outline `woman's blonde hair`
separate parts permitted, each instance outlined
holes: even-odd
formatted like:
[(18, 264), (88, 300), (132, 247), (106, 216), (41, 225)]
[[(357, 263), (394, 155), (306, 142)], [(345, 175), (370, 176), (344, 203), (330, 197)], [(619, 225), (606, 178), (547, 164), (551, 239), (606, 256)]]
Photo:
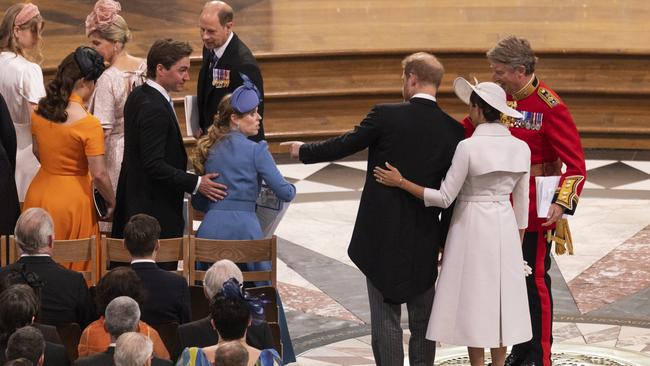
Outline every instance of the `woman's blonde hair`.
[(25, 52), (18, 43), (14, 35), (14, 30), (16, 18), (21, 11), (29, 3), (18, 3), (9, 7), (6, 11), (0, 25), (0, 50), (13, 52), (37, 63), (41, 62), (43, 58), (42, 53), (42, 41), (41, 32), (44, 26), (43, 18), (40, 14), (33, 17), (28, 21), (17, 28), (22, 29), (29, 29), (37, 40), (37, 43), (33, 50)]
[(222, 140), (222, 139), (231, 129), (230, 124), (231, 118), (233, 114), (239, 117), (243, 117), (243, 114), (237, 113), (231, 105), (231, 94), (224, 96), (219, 104), (213, 123), (208, 129), (207, 134), (201, 137), (198, 141), (192, 156), (192, 163), (197, 174), (201, 175), (205, 174), (205, 163), (209, 154), (211, 147)]
[(132, 36), (127, 24), (123, 17), (119, 15), (117, 15), (114, 22), (108, 27), (104, 29), (97, 29), (92, 32), (97, 32), (100, 37), (110, 41), (122, 43), (124, 45), (131, 40)]

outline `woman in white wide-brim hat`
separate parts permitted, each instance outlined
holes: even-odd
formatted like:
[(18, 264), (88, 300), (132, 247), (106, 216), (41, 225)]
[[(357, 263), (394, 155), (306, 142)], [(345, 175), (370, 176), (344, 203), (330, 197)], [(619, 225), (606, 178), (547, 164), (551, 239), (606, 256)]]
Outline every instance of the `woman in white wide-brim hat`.
[(530, 151), (526, 143), (512, 136), (506, 126), (499, 121), (502, 114), (516, 118), (522, 118), (522, 114), (507, 106), (505, 92), (497, 84), (486, 82), (473, 85), (461, 77), (454, 81), (455, 94), (469, 106), (469, 116), (476, 129), (472, 137), (459, 143), (450, 167), (439, 189), (421, 187), (402, 177), (398, 169), (386, 163), (387, 170), (376, 166), (373, 173), (378, 182), (391, 187), (398, 187), (424, 200), (426, 206), (448, 207), (456, 200), (445, 247), (443, 261), (426, 338), (444, 343), (467, 346), (472, 366), (484, 365), (484, 348), (491, 348), (493, 366), (502, 366), (505, 360), (506, 346), (528, 341), (532, 337), (521, 245), (521, 238), (528, 221)]

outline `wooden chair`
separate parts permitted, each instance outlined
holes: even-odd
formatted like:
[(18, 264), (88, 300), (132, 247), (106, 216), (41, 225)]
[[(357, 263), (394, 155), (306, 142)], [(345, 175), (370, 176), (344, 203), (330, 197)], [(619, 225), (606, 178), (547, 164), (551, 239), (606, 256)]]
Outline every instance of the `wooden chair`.
[(272, 286), (275, 287), (277, 280), (277, 240), (276, 235), (266, 239), (252, 240), (221, 240), (203, 239), (190, 236), (189, 259), (187, 265), (190, 275), (190, 284), (203, 280), (205, 275), (205, 271), (195, 269), (195, 262), (215, 262), (222, 259), (228, 259), (236, 263), (272, 261), (271, 271), (251, 271), (243, 272), (244, 281), (270, 281)]
[(5, 235), (0, 235), (0, 267), (4, 266), (9, 264), (8, 257), (9, 254), (7, 250), (8, 250), (7, 243), (8, 239)]
[[(160, 239), (160, 248), (156, 257), (156, 262), (168, 262), (183, 261), (184, 265), (181, 271), (175, 270), (174, 272), (182, 276), (187, 280), (188, 276), (188, 270), (186, 265), (189, 255), (189, 239), (186, 235), (178, 238)], [(105, 275), (108, 271), (107, 266), (110, 261), (130, 263), (131, 256), (124, 244), (124, 239), (108, 238), (102, 235), (102, 241), (101, 276)]]
[(78, 323), (68, 323), (66, 324), (61, 324), (56, 327), (64, 346), (69, 359), (71, 363), (75, 361), (78, 357), (78, 345), (81, 337), (82, 331)]
[[(90, 270), (84, 271), (79, 271), (90, 285), (96, 284), (99, 278), (99, 270), (97, 267), (96, 238), (94, 236), (85, 239), (65, 240), (55, 240), (53, 245), (54, 247), (52, 258), (57, 263), (85, 262), (89, 262), (90, 266)], [(9, 237), (9, 263), (14, 263), (18, 258), (20, 254), (20, 250), (13, 235)]]

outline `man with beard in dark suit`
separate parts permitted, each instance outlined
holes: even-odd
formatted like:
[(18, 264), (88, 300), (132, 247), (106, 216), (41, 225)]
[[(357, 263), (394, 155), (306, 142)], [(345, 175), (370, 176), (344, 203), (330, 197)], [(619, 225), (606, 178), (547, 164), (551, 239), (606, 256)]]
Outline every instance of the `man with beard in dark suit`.
[(111, 237), (122, 238), (124, 227), (131, 216), (140, 213), (151, 215), (157, 219), (162, 229), (160, 238), (182, 237), (184, 231), (183, 202), (184, 194), (200, 192), (211, 200), (223, 199), (225, 186), (211, 181), (218, 175), (214, 173), (198, 176), (187, 172), (187, 156), (173, 105), (172, 99), (169, 93), (182, 90), (189, 78), (190, 56), (192, 49), (188, 43), (166, 39), (156, 41), (148, 52), (147, 61), (147, 79), (145, 84), (134, 89), (130, 94), (125, 104), (125, 143), (124, 156), (116, 193), (117, 200)]
[[(217, 108), (222, 98), (244, 84), (240, 74), (246, 75), (256, 86), (260, 94), (260, 102), (258, 106), (258, 113), (264, 118), (263, 82), (260, 70), (254, 57), (249, 49), (232, 30), (234, 13), (232, 8), (223, 1), (209, 1), (204, 6), (199, 19), (200, 32), (203, 43), (203, 61), (199, 75), (197, 87), (200, 132), (196, 136), (207, 133), (207, 129), (212, 125)], [(264, 128), (261, 120), (258, 134), (249, 138), (257, 142), (264, 139)]]
[[(401, 304), (407, 303), (410, 332), (409, 351), (410, 365), (433, 365), (435, 353), (435, 342), (424, 339), (433, 302), (439, 246), (443, 244), (447, 229), (439, 220), (440, 208), (425, 208), (423, 202), (398, 189), (383, 186), (374, 180), (372, 173), (374, 167), (387, 163), (407, 168), (421, 185), (438, 188), (450, 165), (457, 143), (463, 139), (464, 131), (461, 125), (441, 110), (435, 97), (444, 73), (443, 66), (433, 55), (421, 52), (408, 56), (402, 61), (403, 103), (377, 105), (353, 131), (326, 141), (306, 144), (298, 141), (283, 143), (290, 146), (290, 154), (305, 163), (312, 163), (336, 160), (368, 148), (367, 174), (354, 229), (348, 251), (349, 256), (366, 277), (371, 315), (372, 345), (375, 361), (379, 365), (401, 365), (403, 361), (402, 330), (400, 326)], [(448, 210), (443, 213), (443, 221), (450, 219)]]

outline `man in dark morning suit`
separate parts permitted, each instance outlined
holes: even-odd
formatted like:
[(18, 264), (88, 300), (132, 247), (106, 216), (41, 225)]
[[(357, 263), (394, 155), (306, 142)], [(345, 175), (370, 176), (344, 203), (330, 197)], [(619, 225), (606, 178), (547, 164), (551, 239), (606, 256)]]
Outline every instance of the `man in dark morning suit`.
[[(11, 336), (24, 327), (32, 325), (34, 319), (37, 315), (39, 305), (37, 297), (32, 288), (24, 284), (17, 284), (11, 286), (0, 293), (0, 364), (4, 364), (7, 359), (7, 350)], [(44, 366), (66, 366), (70, 364), (64, 347), (60, 344), (45, 341), (44, 358)], [(13, 353), (11, 349), (9, 354)]]
[[(304, 164), (336, 160), (368, 148), (367, 174), (354, 229), (348, 251), (350, 258), (366, 276), (371, 314), (372, 344), (375, 361), (378, 365), (401, 365), (403, 361), (402, 331), (400, 326), (401, 304), (407, 303), (410, 332), (409, 357), (410, 365), (433, 365), (435, 353), (435, 342), (424, 339), (432, 306), (437, 269), (438, 252), (448, 229), (438, 220), (441, 210), (437, 208), (425, 208), (423, 202), (398, 189), (388, 188), (377, 183), (372, 175), (373, 168), (389, 163), (407, 168), (421, 185), (438, 188), (450, 165), (457, 144), (465, 136), (462, 126), (439, 108), (435, 96), (444, 72), (443, 67), (434, 56), (426, 53), (416, 53), (403, 59), (403, 103), (376, 105), (356, 129), (340, 136), (318, 143), (287, 142), (292, 156), (298, 157)], [(449, 211), (443, 211), (443, 219), (448, 219)]]
[[(172, 359), (178, 359), (183, 349), (190, 346), (205, 347), (218, 343), (218, 334), (213, 325), (211, 315), (209, 315), (202, 319), (179, 326), (177, 348), (172, 351)], [(222, 289), (223, 283), (232, 278), (236, 279), (239, 283), (243, 283), (243, 276), (241, 271), (236, 264), (229, 260), (226, 259), (215, 262), (206, 272), (204, 282), (204, 292), (206, 297), (209, 301)], [(251, 346), (261, 350), (264, 349), (274, 348), (273, 337), (268, 323), (264, 321), (254, 320), (248, 328), (246, 334), (246, 343)]]
[(13, 234), (15, 224), (20, 212), (19, 200), (15, 180), (16, 156), (17, 143), (15, 129), (4, 98), (0, 94), (0, 213), (0, 235), (4, 235)]
[[(15, 273), (23, 273), (26, 277), (30, 271), (34, 273), (42, 280), (40, 295), (41, 309), (39, 313), (39, 321), (44, 324), (55, 325), (70, 323), (78, 323), (82, 329), (97, 318), (94, 305), (91, 299), (87, 285), (82, 274), (65, 268), (55, 262), (51, 257), (53, 250), (54, 233), (52, 218), (46, 211), (40, 208), (31, 208), (22, 213), (18, 220), (15, 231), (16, 241), (23, 254), (17, 262), (1, 269), (0, 276), (6, 276)], [(26, 281), (31, 286), (28, 277)]]
[[(95, 354), (90, 356), (77, 359), (74, 366), (114, 366), (115, 343), (119, 336), (125, 333), (137, 331), (138, 323), (140, 319), (140, 310), (136, 301), (127, 296), (121, 296), (112, 300), (105, 309), (105, 328), (111, 337), (111, 342), (108, 348), (105, 352)], [(152, 357), (151, 365), (158, 366), (173, 365), (172, 361)]]
[(147, 294), (142, 309), (141, 319), (148, 324), (156, 325), (175, 322), (179, 324), (187, 323), (191, 320), (190, 292), (186, 281), (183, 277), (171, 272), (159, 268), (155, 261), (160, 245), (158, 240), (161, 229), (156, 219), (146, 214), (135, 214), (127, 223), (124, 230), (124, 243), (132, 258), (131, 267), (141, 280)]
[[(264, 118), (264, 104), (263, 99), (264, 93), (262, 76), (256, 60), (249, 49), (232, 30), (234, 13), (232, 8), (227, 4), (221, 1), (209, 1), (204, 6), (199, 19), (200, 30), (203, 43), (203, 60), (197, 85), (197, 95), (199, 115), (200, 134), (207, 133), (207, 129), (212, 125), (219, 103), (224, 96), (244, 84), (240, 73), (245, 74), (256, 86), (260, 94), (260, 102), (258, 106), (258, 113)], [(258, 134), (249, 138), (257, 142), (264, 139), (263, 121), (260, 121), (260, 126)]]
[(124, 227), (131, 216), (138, 213), (145, 213), (154, 217), (158, 220), (162, 229), (160, 238), (181, 237), (184, 231), (183, 200), (185, 192), (192, 193), (199, 191), (212, 200), (223, 198), (224, 194), (220, 189), (225, 187), (211, 180), (217, 174), (207, 174), (202, 176), (186, 173), (187, 157), (172, 100), (169, 93), (182, 90), (185, 82), (189, 80), (190, 55), (193, 50), (188, 43), (165, 39), (156, 41), (148, 52), (147, 61), (147, 81), (130, 93), (125, 104), (125, 141), (124, 156), (116, 193), (117, 198), (112, 231), (112, 237), (123, 238)]

